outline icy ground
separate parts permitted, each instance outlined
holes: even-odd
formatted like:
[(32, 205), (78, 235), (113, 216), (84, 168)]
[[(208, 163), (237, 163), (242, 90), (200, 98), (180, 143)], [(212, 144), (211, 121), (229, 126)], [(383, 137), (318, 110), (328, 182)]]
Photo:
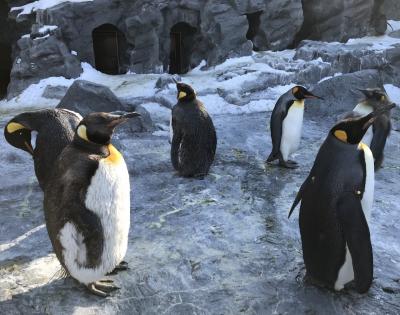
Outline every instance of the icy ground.
[[(132, 134), (116, 133), (114, 143), (124, 155), (131, 175), (132, 218), (129, 247), (126, 259), (131, 269), (111, 277), (122, 289), (105, 300), (90, 294), (72, 279), (60, 279), (59, 265), (54, 255), (43, 222), (42, 195), (33, 171), (33, 164), (29, 155), (10, 146), (0, 137), (0, 157), (3, 161), (0, 200), (0, 314), (239, 314), (400, 314), (400, 256), (399, 237), (400, 205), (399, 201), (400, 149), (400, 132), (393, 131), (387, 145), (384, 166), (376, 176), (375, 204), (370, 225), (374, 255), (374, 283), (367, 294), (360, 295), (352, 291), (337, 293), (315, 287), (303, 282), (304, 270), (298, 226), (298, 212), (288, 221), (287, 214), (299, 187), (309, 172), (318, 149), (336, 117), (315, 121), (306, 116), (300, 150), (294, 157), (302, 166), (296, 170), (287, 170), (263, 164), (271, 149), (268, 123), (271, 110), (278, 96), (288, 90), (296, 73), (311, 63), (322, 66), (323, 60), (308, 62), (293, 59), (294, 51), (258, 53), (252, 56), (227, 60), (224, 64), (205, 71), (200, 70), (201, 66), (181, 78), (196, 88), (199, 97), (212, 115), (218, 133), (218, 144), (216, 160), (209, 176), (203, 180), (184, 179), (176, 176), (170, 162), (168, 136), (169, 106), (175, 102), (176, 93), (173, 84), (157, 90), (155, 84), (160, 75), (139, 75), (109, 76), (99, 73), (86, 64), (81, 78), (108, 85), (120, 98), (142, 104), (150, 113), (157, 128), (156, 132)], [(52, 107), (59, 103), (57, 99), (42, 98), (42, 93), (48, 84), (70, 86), (73, 80), (50, 78), (31, 86), (18, 97), (7, 102), (0, 102), (0, 129), (13, 116), (30, 108)], [(400, 88), (387, 84), (386, 88), (394, 101), (400, 100)]]

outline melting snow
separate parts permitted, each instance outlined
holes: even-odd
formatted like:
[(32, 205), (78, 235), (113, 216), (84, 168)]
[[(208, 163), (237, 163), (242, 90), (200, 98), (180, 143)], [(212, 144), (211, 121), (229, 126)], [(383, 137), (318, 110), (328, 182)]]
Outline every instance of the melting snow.
[(29, 14), (40, 9), (46, 9), (57, 5), (64, 2), (83, 2), (94, 1), (92, 0), (39, 0), (22, 6), (16, 7), (11, 8), (11, 11), (19, 10), (23, 10), (17, 15)]

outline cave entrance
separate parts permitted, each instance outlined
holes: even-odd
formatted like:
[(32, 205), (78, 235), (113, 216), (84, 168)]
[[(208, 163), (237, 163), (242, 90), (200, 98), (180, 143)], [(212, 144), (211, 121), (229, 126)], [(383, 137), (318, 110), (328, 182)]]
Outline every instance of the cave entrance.
[(170, 53), (169, 74), (182, 74), (188, 72), (190, 69), (190, 59), (193, 47), (194, 41), (194, 34), (196, 33), (197, 29), (184, 22), (179, 22), (172, 27), (170, 33)]
[(12, 66), (11, 53), (11, 46), (7, 44), (0, 43), (0, 99), (5, 97), (7, 94), (7, 88), (10, 81), (10, 75)]
[(103, 24), (93, 30), (92, 34), (95, 65), (96, 69), (104, 73), (114, 75), (124, 73), (123, 68), (123, 62), (125, 51), (127, 45), (125, 36), (118, 28), (111, 24)]
[(259, 49), (254, 42), (254, 38), (255, 38), (259, 31), (260, 25), (260, 17), (263, 12), (264, 11), (259, 11), (251, 13), (246, 14), (246, 15), (248, 22), (249, 27), (247, 32), (246, 34), (246, 38), (251, 41), (252, 41), (253, 45), (253, 49), (254, 51), (258, 51)]

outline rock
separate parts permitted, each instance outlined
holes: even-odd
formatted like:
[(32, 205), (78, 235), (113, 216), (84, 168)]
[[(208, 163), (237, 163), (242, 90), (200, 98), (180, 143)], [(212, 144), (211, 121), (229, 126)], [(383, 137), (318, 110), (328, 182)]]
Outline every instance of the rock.
[(325, 116), (334, 118), (348, 111), (351, 111), (362, 97), (362, 94), (355, 89), (383, 87), (383, 83), (379, 71), (375, 70), (364, 70), (349, 74), (341, 75), (323, 81), (316, 85), (312, 92), (324, 98), (324, 100), (307, 100), (306, 112), (308, 116), (315, 117)]
[(126, 134), (141, 132), (147, 132), (155, 130), (153, 122), (149, 113), (145, 108), (139, 105), (133, 110), (141, 114), (141, 116), (135, 117), (130, 119), (119, 127), (118, 128), (117, 132), (120, 133), (128, 133)]
[(390, 48), (386, 51), (377, 51), (372, 49), (370, 45), (362, 44), (355, 44), (327, 43), (316, 41), (303, 41), (300, 46), (296, 50), (295, 59), (303, 59), (301, 60), (309, 61), (321, 58), (323, 62), (329, 63), (331, 68), (331, 75), (337, 73), (349, 73), (369, 69), (380, 69), (390, 64), (390, 62), (387, 58), (387, 51), (391, 50)]
[(42, 95), (42, 97), (50, 99), (57, 99), (61, 100), (65, 95), (68, 89), (67, 87), (63, 86), (57, 86), (47, 85)]
[(85, 116), (89, 113), (94, 112), (102, 112), (125, 111), (126, 109), (121, 102), (110, 89), (106, 86), (83, 80), (76, 80), (70, 87), (65, 95), (57, 106), (57, 108), (63, 108), (75, 111), (79, 113), (83, 116)]
[(71, 54), (65, 43), (55, 36), (49, 36), (35, 39), (25, 38), (21, 38), (18, 42), (18, 46), (19, 52), (15, 59), (11, 72), (11, 81), (8, 87), (8, 99), (17, 95), (31, 84), (39, 82), (42, 78), (62, 76), (66, 78), (75, 78), (79, 76), (82, 71), (78, 58)]
[(388, 19), (393, 20), (400, 20), (400, 2), (397, 0), (385, 0), (384, 3), (383, 8), (384, 12)]
[(303, 0), (304, 23), (295, 41), (297, 43), (305, 38), (326, 41), (339, 41), (343, 42), (351, 38), (361, 37), (367, 35), (370, 30), (376, 31), (375, 26), (382, 25), (381, 21), (386, 22), (385, 16), (380, 13), (382, 5), (382, 1), (368, 0), (333, 0), (328, 2), (317, 0)]
[(169, 85), (181, 81), (181, 77), (178, 75), (176, 75), (162, 74), (156, 82), (155, 87), (155, 88), (159, 89), (163, 89)]

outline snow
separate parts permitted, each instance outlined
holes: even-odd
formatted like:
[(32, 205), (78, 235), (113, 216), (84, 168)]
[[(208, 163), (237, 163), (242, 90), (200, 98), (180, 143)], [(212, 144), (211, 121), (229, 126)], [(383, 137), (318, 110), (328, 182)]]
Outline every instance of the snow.
[(400, 106), (400, 87), (390, 84), (385, 84), (384, 87), (391, 101), (397, 104), (397, 106)]
[(19, 10), (23, 10), (18, 14), (18, 16), (26, 14), (29, 14), (35, 11), (40, 10), (46, 9), (57, 5), (64, 2), (72, 2), (74, 3), (79, 2), (83, 2), (94, 1), (92, 0), (67, 0), (69, 1), (63, 0), (39, 0), (22, 6), (16, 7), (11, 8), (11, 11)]
[(39, 30), (39, 33), (44, 33), (52, 31), (58, 28), (58, 26), (54, 25), (46, 25), (42, 26)]

